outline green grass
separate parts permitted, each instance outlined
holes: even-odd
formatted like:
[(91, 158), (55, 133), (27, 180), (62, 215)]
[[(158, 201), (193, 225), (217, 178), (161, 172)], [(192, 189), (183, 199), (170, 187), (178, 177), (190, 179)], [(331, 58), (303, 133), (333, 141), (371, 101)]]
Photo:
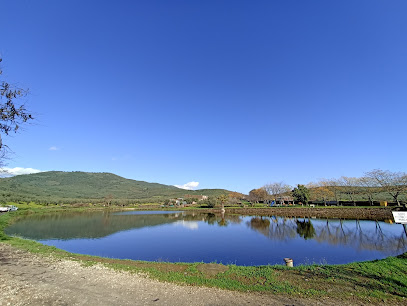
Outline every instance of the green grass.
[[(306, 298), (315, 298), (328, 297), (345, 302), (364, 303), (368, 302), (377, 303), (403, 303), (407, 297), (407, 252), (397, 257), (389, 257), (385, 259), (366, 262), (360, 262), (343, 265), (317, 265), (288, 268), (284, 266), (244, 266), (196, 263), (184, 263), (150, 262), (112, 259), (71, 253), (52, 247), (43, 245), (34, 241), (13, 237), (9, 237), (4, 234), (4, 228), (23, 215), (34, 213), (39, 214), (67, 209), (55, 208), (51, 209), (37, 208), (23, 208), (16, 212), (7, 213), (0, 216), (0, 242), (9, 244), (20, 249), (43, 256), (50, 256), (78, 261), (87, 266), (98, 264), (102, 264), (113, 269), (135, 273), (141, 272), (153, 278), (158, 280), (196, 286), (205, 286), (240, 291), (260, 292), (264, 294), (274, 294), (296, 296)], [(211, 272), (215, 266), (215, 273)]]

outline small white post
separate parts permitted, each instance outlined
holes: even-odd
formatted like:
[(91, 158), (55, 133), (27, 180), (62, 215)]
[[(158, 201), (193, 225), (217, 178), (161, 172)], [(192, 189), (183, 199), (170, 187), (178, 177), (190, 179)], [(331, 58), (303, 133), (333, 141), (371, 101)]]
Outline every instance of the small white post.
[(293, 267), (293, 259), (289, 258), (284, 258), (284, 260), (286, 264), (287, 267)]

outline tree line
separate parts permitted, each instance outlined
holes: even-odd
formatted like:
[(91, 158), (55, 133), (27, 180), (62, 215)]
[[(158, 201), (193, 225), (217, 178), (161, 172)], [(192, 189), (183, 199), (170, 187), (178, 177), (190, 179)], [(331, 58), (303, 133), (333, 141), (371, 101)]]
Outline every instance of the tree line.
[(342, 201), (351, 202), (356, 207), (356, 202), (363, 201), (367, 202), (371, 205), (379, 201), (386, 201), (395, 203), (399, 206), (406, 201), (407, 189), (407, 173), (403, 172), (394, 172), (387, 170), (376, 169), (365, 173), (362, 177), (351, 177), (343, 176), (339, 178), (327, 179), (323, 179), (303, 185), (299, 184), (294, 188), (282, 182), (276, 182), (267, 184), (260, 188), (251, 190), (249, 194), (249, 200), (252, 202), (261, 202), (273, 200), (278, 201), (283, 201), (283, 197), (292, 197), (294, 201), (306, 204), (310, 201), (322, 203), (326, 206), (330, 201), (338, 204)]

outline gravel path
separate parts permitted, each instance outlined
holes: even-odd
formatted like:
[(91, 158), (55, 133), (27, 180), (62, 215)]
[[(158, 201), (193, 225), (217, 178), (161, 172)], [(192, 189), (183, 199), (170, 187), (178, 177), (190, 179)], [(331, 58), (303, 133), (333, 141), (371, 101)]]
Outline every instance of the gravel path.
[(205, 288), (189, 286), (182, 286), (156, 281), (139, 274), (135, 274), (124, 272), (118, 272), (100, 265), (84, 267), (75, 261), (36, 256), (30, 253), (17, 249), (6, 244), (0, 242), (0, 305), (130, 305), (265, 305), (334, 305), (333, 301), (325, 300), (320, 302), (295, 299), (266, 294), (255, 294), (241, 293), (211, 288)]

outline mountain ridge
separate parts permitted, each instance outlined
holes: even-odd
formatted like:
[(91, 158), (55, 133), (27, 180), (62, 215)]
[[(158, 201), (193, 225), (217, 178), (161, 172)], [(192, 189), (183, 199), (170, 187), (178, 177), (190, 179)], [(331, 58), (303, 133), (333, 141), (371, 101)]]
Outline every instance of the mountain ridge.
[(36, 202), (52, 203), (71, 202), (102, 202), (108, 197), (117, 202), (149, 202), (147, 201), (159, 202), (172, 197), (181, 197), (185, 195), (200, 195), (215, 196), (231, 192), (224, 189), (211, 189), (189, 190), (182, 189), (174, 186), (157, 183), (153, 183), (125, 178), (112, 173), (102, 172), (89, 172), (75, 171), (71, 172), (57, 171), (49, 171), (15, 176), (12, 177), (0, 178), (0, 201), (5, 202), (31, 201)]

